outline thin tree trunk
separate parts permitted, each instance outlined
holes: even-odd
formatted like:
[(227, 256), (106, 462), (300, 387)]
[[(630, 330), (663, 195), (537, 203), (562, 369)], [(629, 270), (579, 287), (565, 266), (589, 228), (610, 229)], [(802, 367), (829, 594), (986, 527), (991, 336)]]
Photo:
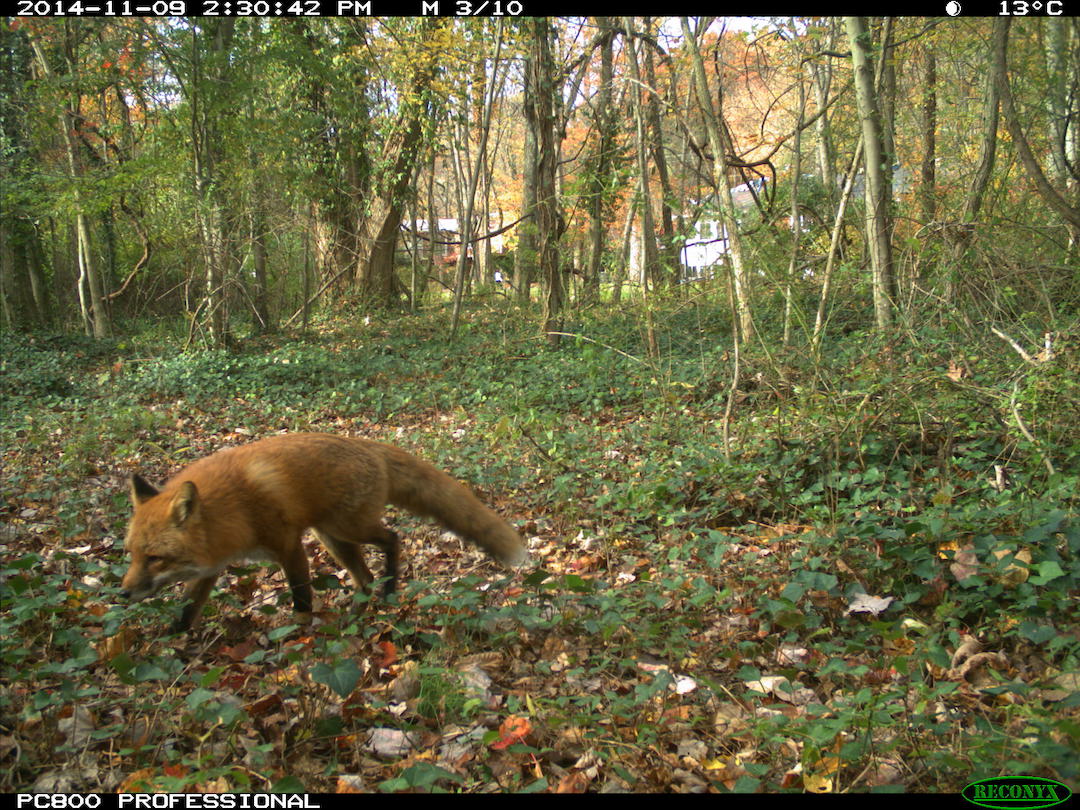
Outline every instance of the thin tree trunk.
[(250, 215), (252, 255), (253, 283), (251, 292), (252, 306), (252, 325), (256, 333), (267, 333), (273, 331), (274, 325), (271, 319), (269, 300), (269, 289), (267, 271), (266, 229), (260, 200), (253, 200)]
[(642, 261), (640, 281), (644, 300), (648, 299), (648, 284), (656, 282), (659, 275), (659, 258), (656, 240), (648, 157), (648, 136), (646, 126), (645, 104), (643, 98), (642, 81), (637, 54), (638, 44), (632, 18), (627, 17), (622, 20), (627, 33), (627, 50), (634, 88), (631, 98), (635, 125), (635, 140), (640, 188)]
[(660, 273), (660, 280), (671, 286), (678, 282), (679, 248), (675, 243), (675, 232), (671, 202), (674, 197), (667, 166), (659, 101), (657, 92), (653, 52), (653, 48), (645, 47), (644, 52), (644, 65), (648, 91), (645, 109), (650, 132), (649, 141), (654, 164), (656, 168), (661, 191), (660, 223), (662, 238), (661, 254), (666, 257), (664, 272)]
[(803, 76), (800, 71), (798, 78), (798, 112), (792, 148), (793, 152), (791, 167), (791, 213), (792, 243), (788, 269), (784, 287), (783, 345), (790, 345), (791, 333), (793, 287), (798, 266), (801, 231), (800, 222), (800, 212), (798, 200), (802, 160), (802, 137), (803, 121), (805, 116), (806, 90)]
[(538, 256), (537, 190), (539, 165), (536, 133), (533, 123), (536, 99), (535, 95), (532, 63), (534, 56), (530, 54), (525, 60), (524, 73), (523, 110), (528, 124), (525, 128), (522, 159), (523, 171), (523, 182), (521, 216), (521, 224), (518, 229), (518, 243), (514, 258), (514, 274), (517, 287), (517, 296), (520, 303), (527, 303), (531, 297), (531, 287)]
[[(87, 334), (96, 337), (108, 337), (112, 332), (111, 320), (107, 307), (104, 288), (99, 271), (94, 262), (84, 207), (83, 195), (80, 189), (83, 174), (74, 132), (78, 129), (76, 98), (77, 90), (72, 90), (69, 103), (58, 111), (57, 118), (65, 146), (70, 180), (74, 191), (76, 213), (75, 222), (77, 254), (79, 273), (78, 289), (81, 317)], [(66, 18), (63, 22), (70, 80), (74, 81), (77, 68), (74, 52), (75, 39), (71, 21)], [(54, 76), (39, 40), (31, 36), (31, 44), (43, 74), (52, 81)], [(89, 300), (85, 297), (88, 290)]]
[[(495, 48), (490, 70), (487, 74), (487, 85), (481, 89), (482, 99), (482, 109), (477, 157), (472, 166), (465, 198), (464, 217), (461, 225), (462, 239), (455, 290), (451, 327), (451, 338), (455, 337), (459, 320), (469, 248), (473, 248), (472, 252), (475, 258), (478, 252), (473, 245), (474, 231), (473, 215), (476, 193), (480, 175), (486, 164), (486, 152), (492, 112), (496, 95), (501, 88), (505, 74), (501, 69), (501, 56), (503, 40), (503, 20), (499, 17), (497, 24)], [(488, 231), (486, 222), (483, 231)], [(468, 140), (464, 142), (467, 149)]]
[(556, 189), (557, 155), (555, 124), (555, 68), (550, 45), (550, 22), (544, 17), (533, 21), (532, 53), (529, 66), (531, 73), (530, 87), (534, 95), (533, 101), (526, 109), (531, 111), (530, 124), (535, 133), (537, 148), (537, 188), (536, 215), (540, 273), (545, 285), (541, 332), (552, 346), (559, 345), (562, 328), (561, 318), (564, 305), (564, 292), (559, 257), (559, 241), (562, 231), (562, 221)]
[(597, 143), (594, 169), (590, 184), (589, 212), (590, 216), (589, 235), (589, 258), (585, 268), (584, 299), (589, 302), (599, 300), (599, 286), (603, 265), (604, 236), (607, 217), (610, 173), (613, 163), (611, 151), (614, 147), (612, 105), (613, 59), (614, 27), (610, 17), (597, 17), (596, 21), (602, 35), (600, 81), (594, 116), (594, 125), (597, 131)]
[[(192, 46), (193, 76), (190, 93), (191, 123), (196, 197), (199, 204), (199, 220), (206, 274), (205, 309), (211, 345), (228, 346), (231, 340), (228, 300), (232, 244), (232, 219), (226, 210), (228, 197), (220, 166), (224, 157), (222, 117), (230, 115), (232, 107), (227, 97), (230, 93), (232, 64), (230, 54), (235, 28), (235, 18), (209, 19), (192, 28)], [(205, 31), (206, 45), (199, 44), (199, 30)]]
[[(813, 81), (814, 98), (819, 114), (816, 123), (817, 140), (816, 149), (819, 176), (823, 186), (826, 198), (831, 205), (835, 200), (837, 195), (836, 173), (834, 169), (834, 153), (831, 131), (831, 117), (828, 110), (832, 76), (832, 55), (823, 54), (824, 64), (811, 61), (809, 65)], [(835, 21), (830, 21), (830, 32), (826, 47), (830, 51), (835, 49), (836, 30)]]
[[(982, 136), (980, 140), (980, 157), (965, 199), (959, 226), (945, 228), (944, 237), (952, 252), (952, 261), (947, 270), (942, 297), (946, 307), (952, 306), (956, 296), (956, 280), (960, 274), (959, 264), (969, 245), (974, 232), (974, 225), (980, 214), (985, 194), (991, 179), (996, 159), (999, 123), (1000, 96), (992, 67), (988, 64), (983, 93)], [(988, 62), (992, 62), (992, 56), (988, 55)]]
[[(410, 206), (410, 282), (409, 309), (411, 313), (417, 312), (419, 306), (418, 301), (421, 289), (420, 276), (422, 271), (420, 266), (421, 258), (421, 242), (419, 232), (419, 209), (420, 205), (419, 194)], [(418, 166), (414, 175), (413, 184), (415, 188), (419, 186), (422, 168)], [(429, 232), (429, 238), (434, 236)]]
[(843, 227), (845, 211), (854, 186), (854, 181), (862, 158), (863, 144), (861, 138), (858, 143), (846, 176), (838, 204), (829, 246), (811, 343), (813, 352), (817, 354), (824, 334), (828, 302), (830, 296), (835, 263)]
[(435, 273), (436, 251), (436, 242), (439, 232), (439, 222), (435, 202), (435, 174), (437, 159), (436, 151), (432, 148), (429, 163), (429, 173), (427, 193), (427, 215), (429, 239), (429, 249), (422, 293), (426, 294), (427, 286), (429, 281)]
[(920, 213), (923, 224), (928, 224), (936, 218), (936, 141), (937, 119), (937, 88), (936, 43), (932, 35), (926, 40), (925, 47), (921, 110), (922, 152), (920, 171), (919, 196)]
[(631, 251), (632, 227), (636, 213), (637, 201), (636, 196), (627, 206), (627, 212), (622, 232), (620, 260), (618, 264), (619, 268), (614, 275), (611, 301), (613, 305), (618, 306), (621, 302), (622, 288), (629, 263)]
[(713, 106), (702, 57), (695, 36), (690, 27), (688, 17), (679, 17), (690, 58), (699, 105), (702, 111), (710, 148), (713, 153), (713, 183), (718, 196), (721, 219), (727, 237), (736, 307), (743, 339), (748, 339), (753, 333), (753, 320), (741, 236), (739, 232), (735, 206), (726, 169), (726, 156), (732, 151), (725, 136), (723, 90), (718, 87), (716, 91), (717, 105)]
[(876, 71), (875, 93), (880, 114), (882, 150), (883, 154), (882, 171), (883, 186), (889, 212), (889, 237), (891, 242), (892, 234), (893, 181), (893, 165), (896, 161), (895, 129), (896, 74), (893, 41), (894, 17), (885, 17), (882, 23), (880, 51)]
[(1048, 80), (1047, 103), (1050, 129), (1049, 148), (1051, 160), (1051, 179), (1059, 188), (1065, 188), (1070, 178), (1069, 168), (1070, 160), (1068, 145), (1071, 131), (1075, 132), (1078, 125), (1075, 119), (1070, 126), (1068, 56), (1068, 47), (1071, 36), (1070, 23), (1065, 17), (1045, 17), (1042, 21), (1045, 33), (1045, 57)]
[(859, 17), (844, 17), (855, 76), (856, 99), (861, 121), (867, 196), (866, 231), (871, 256), (873, 297), (876, 327), (883, 332), (891, 326), (894, 296), (894, 284), (890, 238), (889, 203), (891, 192), (887, 185), (884, 167), (888, 158), (884, 151), (881, 117), (877, 104), (873, 73), (869, 57), (870, 36), (863, 19)]

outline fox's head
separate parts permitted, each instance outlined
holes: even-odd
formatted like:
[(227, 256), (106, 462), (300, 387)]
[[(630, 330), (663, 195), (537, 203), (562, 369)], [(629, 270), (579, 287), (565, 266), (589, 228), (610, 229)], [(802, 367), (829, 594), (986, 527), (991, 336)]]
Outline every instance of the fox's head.
[(131, 559), (131, 564), (122, 581), (123, 594), (132, 601), (139, 601), (153, 595), (163, 587), (176, 582), (187, 581), (205, 575), (205, 568), (197, 561), (195, 552), (200, 545), (202, 518), (198, 490), (193, 482), (185, 481), (174, 492), (162, 494), (160, 490), (136, 473), (131, 477), (130, 490), (135, 510), (124, 542)]

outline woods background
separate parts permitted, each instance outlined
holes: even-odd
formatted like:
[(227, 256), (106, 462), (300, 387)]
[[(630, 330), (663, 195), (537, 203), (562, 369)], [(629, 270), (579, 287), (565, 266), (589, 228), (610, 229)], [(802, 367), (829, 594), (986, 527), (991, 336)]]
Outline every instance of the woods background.
[(977, 320), (1032, 312), (1052, 320), (1077, 295), (1078, 36), (1074, 19), (789, 19), (600, 18), (523, 20), (375, 19), (14, 19), (3, 30), (3, 322), (6, 328), (80, 329), (99, 337), (134, 329), (131, 323), (162, 318), (193, 341), (224, 346), (237, 336), (306, 322), (314, 308), (348, 301), (362, 311), (452, 299), (455, 331), (462, 301), (489, 287), (497, 268), (517, 299), (542, 301), (541, 330), (557, 333), (565, 313), (600, 302), (610, 306), (707, 275), (724, 296), (730, 285), (744, 338), (757, 320), (773, 320), (785, 343), (796, 329), (816, 343), (837, 311), (871, 314), (878, 330), (936, 312)]

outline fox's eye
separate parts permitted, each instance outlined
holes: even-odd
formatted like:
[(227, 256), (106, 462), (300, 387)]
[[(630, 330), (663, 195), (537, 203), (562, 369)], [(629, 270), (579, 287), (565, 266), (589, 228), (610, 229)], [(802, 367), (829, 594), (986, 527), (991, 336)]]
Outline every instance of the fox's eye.
[(146, 560), (148, 564), (157, 564), (163, 562), (165, 558), (160, 555), (147, 555)]

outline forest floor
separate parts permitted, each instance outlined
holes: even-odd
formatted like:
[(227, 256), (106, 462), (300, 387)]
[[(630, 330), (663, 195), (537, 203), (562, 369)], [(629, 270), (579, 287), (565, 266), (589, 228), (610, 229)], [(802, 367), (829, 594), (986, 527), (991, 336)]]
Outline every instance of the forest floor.
[[(648, 358), (636, 314), (586, 314), (554, 349), (512, 308), (470, 312), (459, 340), (447, 342), (446, 314), (328, 321), (308, 333), (251, 338), (237, 351), (179, 352), (180, 340), (154, 335), (124, 340), (5, 336), (0, 416), (3, 626), (0, 630), (0, 787), (6, 790), (709, 792), (957, 791), (976, 779), (1020, 773), (1080, 785), (1080, 520), (1080, 341), (1072, 334), (1045, 363), (1026, 362), (992, 334), (913, 333), (889, 342), (861, 332), (841, 337), (819, 358), (760, 342), (743, 348), (736, 386), (724, 306), (674, 304), (657, 314), (661, 357)], [(179, 608), (178, 591), (132, 606), (119, 598), (132, 471), (158, 482), (205, 454), (277, 433), (315, 430), (399, 444), (465, 482), (526, 537), (533, 561), (512, 574), (428, 521), (391, 510), (389, 520), (405, 542), (404, 583), (392, 599), (355, 597), (343, 571), (309, 538), (318, 601), (312, 622), (297, 622), (281, 572), (256, 566), (233, 568), (219, 582), (201, 626), (183, 637), (166, 633)]]

